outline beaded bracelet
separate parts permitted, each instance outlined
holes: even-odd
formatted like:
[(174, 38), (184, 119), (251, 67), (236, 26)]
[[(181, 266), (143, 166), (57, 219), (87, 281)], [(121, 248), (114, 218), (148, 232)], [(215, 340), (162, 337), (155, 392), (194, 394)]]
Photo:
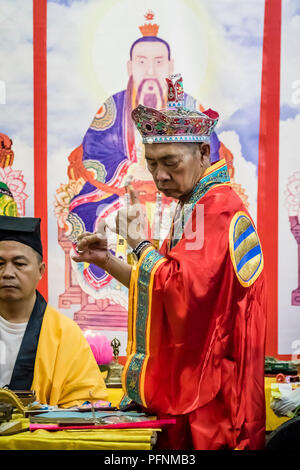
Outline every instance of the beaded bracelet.
[(140, 256), (142, 251), (145, 246), (150, 244), (151, 246), (151, 242), (148, 240), (142, 240), (132, 251), (133, 253), (139, 261)]

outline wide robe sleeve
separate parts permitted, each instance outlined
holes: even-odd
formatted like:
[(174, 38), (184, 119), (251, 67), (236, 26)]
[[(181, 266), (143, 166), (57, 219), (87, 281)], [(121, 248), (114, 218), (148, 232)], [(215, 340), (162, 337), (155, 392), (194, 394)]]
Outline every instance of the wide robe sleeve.
[(37, 399), (42, 403), (64, 407), (68, 407), (80, 405), (85, 401), (91, 401), (91, 397), (95, 401), (107, 398), (108, 394), (103, 378), (89, 345), (77, 324), (48, 305), (44, 317), (40, 335), (34, 369), (33, 383), (31, 388), (36, 391)]
[[(196, 205), (186, 226), (191, 225), (194, 231), (203, 230), (203, 242), (199, 241), (193, 245), (191, 239), (187, 239), (184, 233), (181, 239), (169, 252), (165, 242), (160, 253), (151, 248), (146, 249), (132, 275), (130, 289), (129, 333), (127, 353), (128, 357), (123, 376), (123, 385), (128, 397), (154, 411), (176, 415), (187, 413), (207, 404), (215, 397), (222, 386), (224, 369), (229, 376), (235, 376), (235, 385), (243, 380), (237, 369), (243, 374), (247, 345), (247, 329), (250, 325), (246, 318), (250, 311), (261, 310), (256, 289), (262, 289), (257, 281), (262, 269), (262, 256), (257, 268), (247, 286), (241, 284), (235, 264), (234, 254), (231, 250), (232, 222), (235, 216), (245, 209), (240, 199), (229, 186), (221, 185), (210, 190)], [(203, 218), (196, 223), (197, 204), (204, 204)], [(264, 345), (264, 337), (259, 342), (259, 348)], [(250, 217), (245, 213), (246, 218), (251, 221)]]

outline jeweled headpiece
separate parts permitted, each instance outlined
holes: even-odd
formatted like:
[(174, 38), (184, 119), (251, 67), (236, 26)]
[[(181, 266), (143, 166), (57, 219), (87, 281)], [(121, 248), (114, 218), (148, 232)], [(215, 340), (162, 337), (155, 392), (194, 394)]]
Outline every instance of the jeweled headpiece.
[(143, 143), (191, 142), (200, 142), (209, 141), (211, 135), (218, 121), (219, 115), (218, 113), (210, 109), (203, 112), (194, 109), (190, 109), (184, 106), (184, 96), (182, 76), (179, 74), (169, 76), (166, 80), (168, 87), (168, 100), (166, 109), (158, 110), (140, 105), (132, 111), (132, 117), (143, 139)]

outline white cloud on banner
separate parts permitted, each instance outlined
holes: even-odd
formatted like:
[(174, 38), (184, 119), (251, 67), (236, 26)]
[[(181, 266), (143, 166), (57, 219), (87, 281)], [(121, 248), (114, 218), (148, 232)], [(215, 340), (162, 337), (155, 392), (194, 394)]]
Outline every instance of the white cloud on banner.
[(238, 134), (234, 131), (223, 131), (219, 137), (224, 144), (229, 148), (230, 148), (234, 155), (235, 173), (235, 181), (239, 183), (245, 191), (248, 197), (249, 206), (248, 209), (253, 220), (256, 221), (257, 205), (257, 179), (256, 168), (255, 164), (245, 159), (242, 154), (242, 150)]
[(284, 116), (281, 112), (281, 119), (292, 117), (299, 111), (300, 95), (300, 78), (299, 55), (299, 42), (300, 20), (300, 11), (299, 2), (296, 0), (287, 0), (283, 3), (282, 16), (281, 60), (281, 107), (284, 107)]
[(0, 107), (1, 119), (1, 125), (5, 124), (28, 142), (32, 143), (33, 101), (33, 60), (32, 41), (33, 37), (32, 16), (32, 9), (31, 2), (25, 2), (21, 0), (16, 0), (13, 2), (6, 0), (0, 0), (0, 61), (1, 65), (0, 74), (0, 79), (5, 83), (6, 89), (6, 105)]
[(214, 26), (215, 30), (219, 35), (219, 47), (217, 56), (219, 76), (208, 102), (214, 104), (221, 114), (221, 122), (231, 117), (233, 113), (239, 109), (249, 106), (253, 103), (260, 102), (260, 83), (262, 56), (262, 47), (264, 8), (264, 1), (247, 1), (237, 2), (233, 0), (220, 1), (212, 0), (206, 4), (208, 11), (215, 21)]
[(5, 84), (5, 104), (0, 104), (0, 132), (7, 134), (13, 141), (13, 149), (15, 156), (13, 169), (22, 171), (26, 185), (25, 193), (30, 196), (26, 202), (26, 215), (33, 215), (33, 196), (34, 192), (33, 183), (33, 53), (32, 44), (33, 36), (32, 1), (16, 0), (12, 1), (6, 0), (0, 0), (0, 81)]

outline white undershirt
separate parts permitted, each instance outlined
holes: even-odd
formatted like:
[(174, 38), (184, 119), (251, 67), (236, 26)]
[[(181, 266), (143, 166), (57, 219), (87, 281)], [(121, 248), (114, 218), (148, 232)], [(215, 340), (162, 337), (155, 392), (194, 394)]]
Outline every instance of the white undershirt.
[(6, 320), (0, 316), (0, 387), (2, 387), (9, 384), (11, 379), (13, 370), (27, 324), (28, 323), (13, 323)]

